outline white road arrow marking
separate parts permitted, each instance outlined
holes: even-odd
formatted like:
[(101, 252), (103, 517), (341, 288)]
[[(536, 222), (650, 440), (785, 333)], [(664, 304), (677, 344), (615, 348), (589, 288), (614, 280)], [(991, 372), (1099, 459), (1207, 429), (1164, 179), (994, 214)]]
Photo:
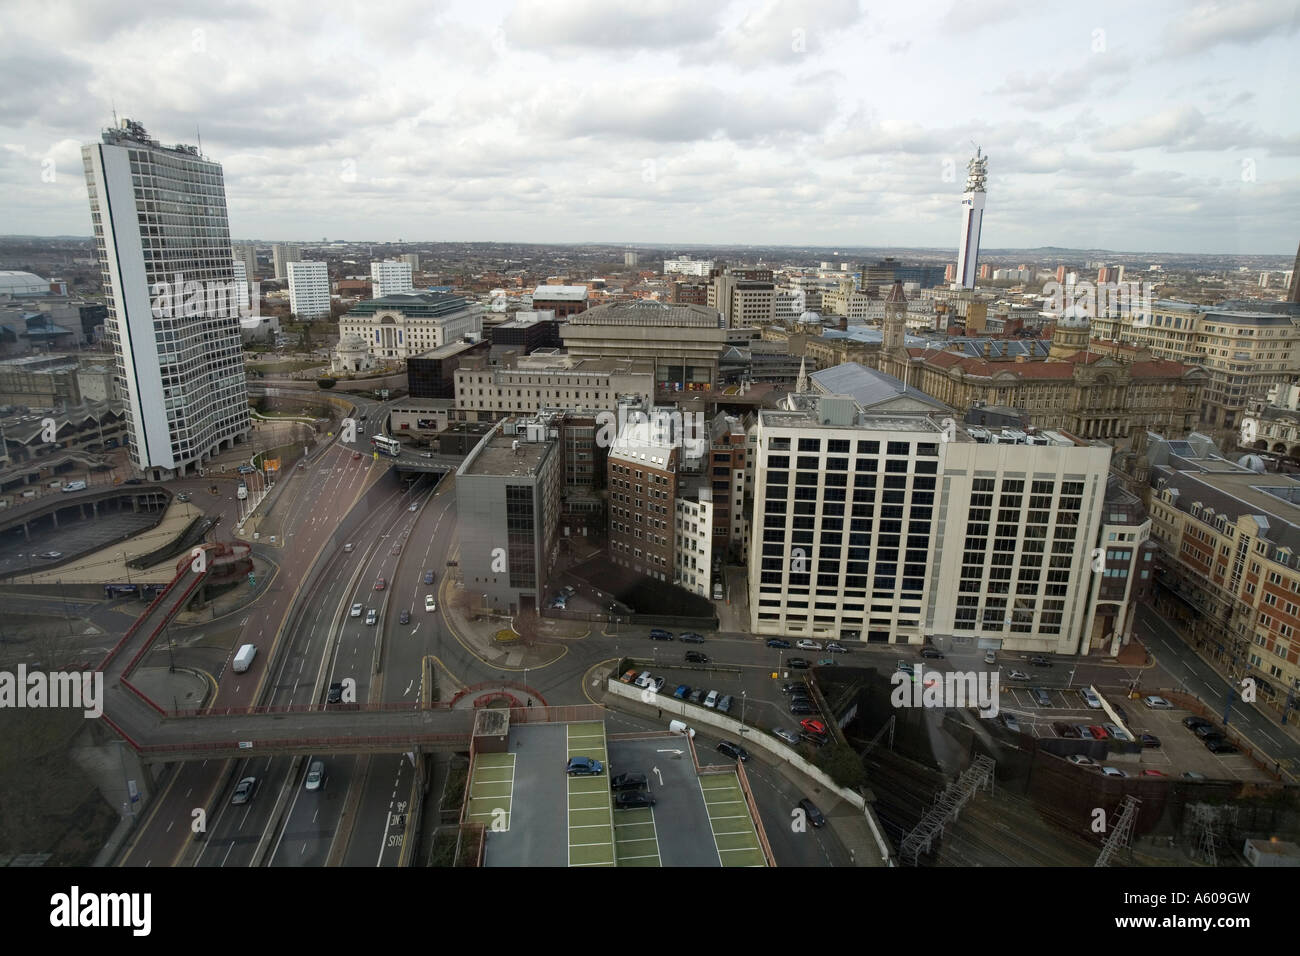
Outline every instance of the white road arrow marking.
[(662, 787), (663, 783), (661, 771), (657, 767), (651, 768), (658, 778), (660, 786)]

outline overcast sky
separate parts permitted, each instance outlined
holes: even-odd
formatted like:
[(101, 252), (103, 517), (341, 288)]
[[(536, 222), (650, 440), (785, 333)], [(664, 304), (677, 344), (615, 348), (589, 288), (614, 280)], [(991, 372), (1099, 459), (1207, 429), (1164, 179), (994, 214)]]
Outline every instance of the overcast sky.
[(0, 233), (90, 234), (79, 150), (118, 114), (136, 119), (163, 143), (195, 143), (224, 166), (232, 235), (236, 238), (957, 246), (965, 165), (977, 142), (991, 156), (983, 248), (1053, 245), (1130, 251), (1292, 253), (1300, 237), (1300, 1), (1046, 3), (1041, 0), (920, 0), (866, 5), (855, 0), (776, 0), (715, 4), (702, 0), (403, 0), (351, 5), (293, 0), (94, 0), (6, 0), (0, 7)]

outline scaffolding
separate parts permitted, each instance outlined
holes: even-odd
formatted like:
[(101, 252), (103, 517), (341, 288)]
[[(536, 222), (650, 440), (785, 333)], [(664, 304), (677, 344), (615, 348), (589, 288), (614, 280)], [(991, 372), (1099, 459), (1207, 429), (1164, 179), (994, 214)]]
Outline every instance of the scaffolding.
[(1220, 828), (1221, 823), (1236, 824), (1237, 806), (1219, 806), (1203, 803), (1191, 804), (1192, 822), (1197, 832), (1196, 856), (1211, 866), (1218, 866), (1217, 853), (1225, 838)]
[(1125, 795), (1120, 807), (1119, 819), (1109, 833), (1095, 862), (1094, 867), (1106, 867), (1117, 850), (1124, 847), (1129, 847), (1131, 852), (1133, 832), (1137, 814), (1141, 800), (1130, 795)]
[(961, 810), (977, 790), (993, 788), (995, 763), (989, 756), (980, 755), (975, 758), (971, 765), (960, 777), (937, 794), (931, 807), (913, 829), (904, 838), (899, 847), (900, 856), (906, 864), (916, 866), (920, 853), (930, 853), (934, 839), (942, 835), (944, 827), (950, 822), (956, 820)]

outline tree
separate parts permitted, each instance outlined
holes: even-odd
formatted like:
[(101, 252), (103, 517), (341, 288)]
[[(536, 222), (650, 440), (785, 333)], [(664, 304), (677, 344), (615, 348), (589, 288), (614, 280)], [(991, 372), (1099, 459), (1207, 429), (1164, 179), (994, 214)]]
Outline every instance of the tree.
[(861, 759), (853, 749), (846, 744), (835, 743), (818, 751), (814, 762), (822, 769), (840, 786), (851, 789), (857, 788), (865, 782), (866, 776)]
[(522, 612), (513, 619), (513, 627), (515, 632), (519, 634), (524, 647), (533, 647), (540, 634), (540, 622), (535, 611)]
[(330, 389), (334, 387), (336, 383), (336, 380), (332, 378), (321, 378), (317, 379), (318, 386), (322, 389)]

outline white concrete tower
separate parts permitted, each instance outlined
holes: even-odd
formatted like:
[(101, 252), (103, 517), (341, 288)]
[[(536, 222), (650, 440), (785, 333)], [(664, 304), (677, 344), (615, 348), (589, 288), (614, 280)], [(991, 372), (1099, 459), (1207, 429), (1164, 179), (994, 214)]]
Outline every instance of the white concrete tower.
[(957, 269), (957, 287), (971, 289), (975, 287), (978, 253), (986, 195), (985, 191), (988, 157), (981, 155), (977, 146), (977, 155), (968, 162), (968, 176), (962, 202), (962, 230)]

